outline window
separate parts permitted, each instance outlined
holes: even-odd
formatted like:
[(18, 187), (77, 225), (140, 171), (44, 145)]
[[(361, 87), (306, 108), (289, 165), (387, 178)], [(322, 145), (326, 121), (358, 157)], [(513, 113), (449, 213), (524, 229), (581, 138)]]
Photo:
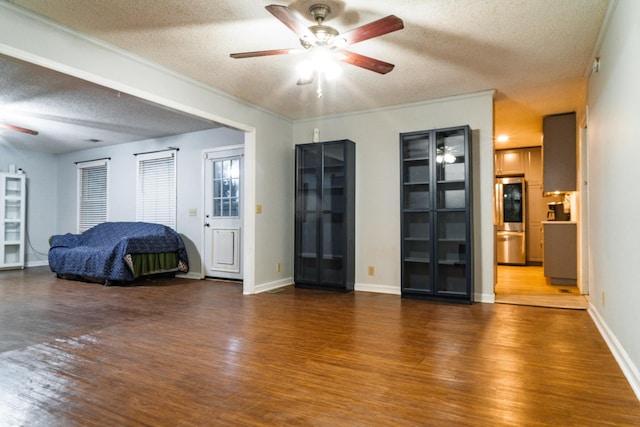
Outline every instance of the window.
[(107, 220), (107, 185), (108, 163), (107, 159), (78, 163), (78, 171), (78, 230), (80, 233), (90, 228)]
[(240, 157), (214, 161), (214, 171), (213, 190), (214, 199), (213, 204), (215, 217), (239, 217), (240, 185)]
[(165, 225), (174, 229), (176, 228), (176, 150), (139, 154), (137, 154), (137, 182), (136, 205), (136, 217), (137, 221), (156, 223)]

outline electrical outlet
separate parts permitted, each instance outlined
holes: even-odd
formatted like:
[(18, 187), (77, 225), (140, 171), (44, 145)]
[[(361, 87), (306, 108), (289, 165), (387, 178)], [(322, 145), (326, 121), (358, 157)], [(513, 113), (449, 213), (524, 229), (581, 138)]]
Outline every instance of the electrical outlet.
[(281, 262), (279, 262), (281, 261), (277, 262), (276, 269), (277, 272), (281, 272)]
[(368, 266), (368, 275), (370, 276), (374, 276), (375, 274), (375, 267), (373, 265), (369, 265), (371, 266)]
[(604, 308), (605, 304), (605, 293), (606, 292), (602, 291), (602, 305)]

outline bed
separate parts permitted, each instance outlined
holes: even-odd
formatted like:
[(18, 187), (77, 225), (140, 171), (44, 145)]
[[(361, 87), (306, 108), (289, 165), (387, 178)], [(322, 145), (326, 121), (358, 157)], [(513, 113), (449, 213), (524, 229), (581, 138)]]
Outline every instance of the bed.
[(169, 227), (163, 225), (143, 222), (106, 222), (95, 226), (80, 234), (55, 235), (51, 237), (48, 257), (50, 269), (61, 278), (101, 283), (106, 285), (129, 283), (144, 277), (188, 272), (188, 259), (184, 243), (180, 235)]

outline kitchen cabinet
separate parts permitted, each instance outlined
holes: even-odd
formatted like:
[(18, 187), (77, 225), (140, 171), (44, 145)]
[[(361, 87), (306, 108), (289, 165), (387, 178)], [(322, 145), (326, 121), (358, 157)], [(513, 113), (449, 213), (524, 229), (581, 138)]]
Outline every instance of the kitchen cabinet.
[(8, 173), (0, 173), (0, 269), (20, 268), (24, 268), (25, 234), (26, 192), (26, 178), (24, 174)]
[(527, 263), (537, 263), (538, 265), (543, 262), (542, 224), (539, 222), (537, 223), (530, 223), (527, 227), (526, 231), (527, 239)]
[(543, 221), (544, 245), (544, 259), (543, 264), (545, 277), (549, 278), (551, 284), (560, 285), (575, 285), (577, 282), (577, 225), (575, 222), (563, 221)]
[(542, 186), (543, 175), (542, 170), (542, 160), (541, 147), (531, 147), (523, 149), (524, 163), (524, 172), (525, 178), (529, 184)]
[(525, 157), (522, 149), (510, 149), (508, 150), (497, 150), (495, 153), (495, 173), (497, 176), (512, 175), (523, 175), (525, 170)]
[(472, 188), (470, 130), (468, 126), (407, 133), (400, 134), (401, 157), (401, 297), (469, 303), (473, 302)]
[(576, 114), (573, 112), (547, 116), (543, 117), (543, 186), (545, 192), (567, 192), (576, 191)]
[(296, 287), (344, 291), (353, 291), (355, 276), (355, 144), (348, 140), (296, 145), (295, 217), (294, 280)]

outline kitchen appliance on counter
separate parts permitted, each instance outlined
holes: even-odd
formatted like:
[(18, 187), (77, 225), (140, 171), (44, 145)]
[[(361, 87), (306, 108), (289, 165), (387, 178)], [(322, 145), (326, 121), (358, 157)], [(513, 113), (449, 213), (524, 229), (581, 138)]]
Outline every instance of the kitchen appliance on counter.
[(503, 177), (496, 179), (495, 188), (495, 219), (497, 227), (496, 243), (497, 247), (497, 264), (526, 265), (526, 234), (525, 230), (526, 218), (526, 182), (524, 177)]
[(548, 205), (549, 210), (547, 214), (547, 220), (552, 221), (570, 221), (570, 213), (566, 212), (565, 211), (563, 202), (549, 202)]

